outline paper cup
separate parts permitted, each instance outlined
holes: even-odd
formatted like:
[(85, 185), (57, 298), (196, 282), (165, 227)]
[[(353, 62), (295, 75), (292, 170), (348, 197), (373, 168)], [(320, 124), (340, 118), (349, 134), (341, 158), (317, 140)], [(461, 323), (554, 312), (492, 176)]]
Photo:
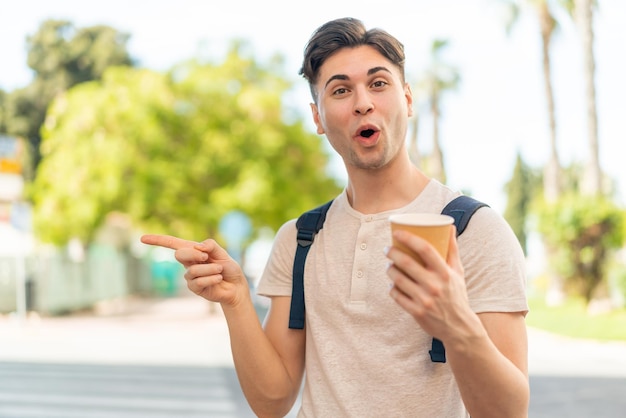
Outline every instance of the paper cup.
[[(394, 214), (389, 217), (392, 232), (398, 230), (405, 230), (414, 234), (428, 241), (437, 250), (444, 260), (447, 258), (450, 229), (454, 221), (451, 216), (431, 213), (406, 213), (404, 214)], [(414, 252), (392, 239), (393, 245), (414, 258), (421, 263), (420, 259)]]

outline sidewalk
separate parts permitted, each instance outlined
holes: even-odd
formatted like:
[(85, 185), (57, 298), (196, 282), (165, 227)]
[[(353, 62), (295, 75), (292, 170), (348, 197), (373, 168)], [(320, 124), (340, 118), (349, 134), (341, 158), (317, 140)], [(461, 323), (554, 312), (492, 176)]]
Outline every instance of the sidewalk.
[(23, 320), (8, 315), (0, 316), (0, 361), (91, 363), (111, 364), (233, 366), (228, 331), (220, 308), (185, 290), (183, 296), (158, 299), (131, 298), (98, 306), (95, 312), (73, 314), (68, 316), (39, 318), (34, 314)]
[[(232, 366), (228, 330), (220, 308), (184, 290), (181, 296), (163, 299), (149, 299), (133, 298), (100, 306), (96, 313), (79, 314), (63, 317), (41, 318), (33, 316), (21, 321), (8, 315), (0, 316), (0, 361), (136, 364), (219, 366)], [(529, 328), (529, 373), (536, 376), (626, 377), (626, 342), (602, 342), (572, 339)]]
[(549, 333), (545, 331), (529, 327), (528, 331), (529, 341), (529, 375), (534, 376), (589, 377), (605, 377), (626, 378), (626, 342), (605, 342), (570, 338)]

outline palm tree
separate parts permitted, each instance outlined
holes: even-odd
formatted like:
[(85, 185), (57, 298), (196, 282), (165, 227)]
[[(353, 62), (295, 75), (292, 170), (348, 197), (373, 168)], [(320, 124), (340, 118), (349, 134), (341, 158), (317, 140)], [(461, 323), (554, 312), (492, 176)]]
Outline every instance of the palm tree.
[(431, 59), (429, 67), (425, 71), (420, 83), (420, 90), (423, 91), (427, 99), (432, 116), (433, 130), (433, 148), (429, 160), (429, 175), (443, 183), (447, 181), (443, 159), (443, 155), (440, 143), (439, 128), (441, 116), (441, 96), (446, 91), (453, 90), (458, 87), (460, 80), (460, 76), (458, 70), (454, 67), (444, 62), (441, 55), (443, 51), (448, 44), (448, 40), (437, 39), (432, 42), (430, 58)]
[[(551, 41), (557, 26), (557, 22), (551, 11), (549, 0), (524, 0), (523, 4), (531, 8), (536, 17), (539, 27), (542, 45), (542, 64), (547, 111), (550, 143), (550, 155), (543, 172), (544, 199), (549, 203), (555, 203), (561, 194), (562, 170), (559, 160), (557, 144), (557, 128), (554, 96), (551, 76), (552, 72), (551, 61)], [(561, 303), (563, 296), (563, 280), (554, 270), (548, 270), (550, 288), (547, 295), (548, 303)], [(507, 32), (509, 32), (518, 19), (521, 5), (519, 0), (504, 0), (509, 12), (509, 18), (506, 25)], [(545, 250), (549, 259), (554, 256), (556, 249), (546, 242)]]
[(587, 124), (589, 148), (589, 159), (587, 163), (584, 177), (581, 183), (581, 191), (586, 194), (591, 195), (597, 195), (601, 193), (602, 185), (602, 174), (599, 159), (598, 123), (596, 102), (595, 79), (595, 63), (593, 43), (594, 38), (593, 25), (593, 7), (595, 2), (592, 0), (566, 0), (566, 4), (571, 6), (573, 2), (573, 14), (580, 33), (580, 38), (582, 49), (584, 78), (587, 110)]
[[(555, 104), (551, 75), (552, 71), (550, 55), (552, 37), (557, 27), (557, 23), (551, 11), (548, 0), (525, 0), (526, 5), (530, 6), (535, 14), (539, 25), (540, 33), (542, 44), (542, 64), (549, 130), (550, 146), (550, 156), (544, 168), (544, 198), (549, 202), (555, 202), (561, 193), (561, 168), (559, 160), (557, 145), (557, 130)], [(508, 34), (518, 19), (521, 6), (518, 1), (510, 0), (504, 1), (508, 9), (509, 15), (506, 25)]]

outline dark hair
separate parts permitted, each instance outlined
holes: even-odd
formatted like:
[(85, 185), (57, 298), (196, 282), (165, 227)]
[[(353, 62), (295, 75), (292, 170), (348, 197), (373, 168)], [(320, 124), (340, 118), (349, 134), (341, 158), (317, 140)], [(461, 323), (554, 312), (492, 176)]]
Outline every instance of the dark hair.
[(299, 72), (308, 81), (313, 99), (317, 101), (315, 86), (318, 79), (320, 66), (333, 54), (343, 48), (352, 48), (365, 45), (373, 47), (387, 59), (397, 66), (404, 82), (405, 75), (404, 68), (405, 62), (404, 45), (386, 31), (376, 28), (368, 30), (360, 20), (353, 18), (342, 18), (325, 23), (314, 32), (305, 48), (303, 64)]

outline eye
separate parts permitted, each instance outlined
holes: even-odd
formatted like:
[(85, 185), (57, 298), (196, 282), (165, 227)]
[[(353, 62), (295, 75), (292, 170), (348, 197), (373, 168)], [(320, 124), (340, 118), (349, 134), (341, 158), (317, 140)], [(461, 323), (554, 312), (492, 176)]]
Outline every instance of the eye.
[(333, 95), (335, 96), (345, 94), (348, 90), (346, 88), (340, 87), (342, 88), (338, 88), (333, 91), (332, 94)]
[(389, 84), (385, 81), (381, 80), (377, 80), (373, 82), (372, 85), (373, 88), (380, 88), (384, 87)]

